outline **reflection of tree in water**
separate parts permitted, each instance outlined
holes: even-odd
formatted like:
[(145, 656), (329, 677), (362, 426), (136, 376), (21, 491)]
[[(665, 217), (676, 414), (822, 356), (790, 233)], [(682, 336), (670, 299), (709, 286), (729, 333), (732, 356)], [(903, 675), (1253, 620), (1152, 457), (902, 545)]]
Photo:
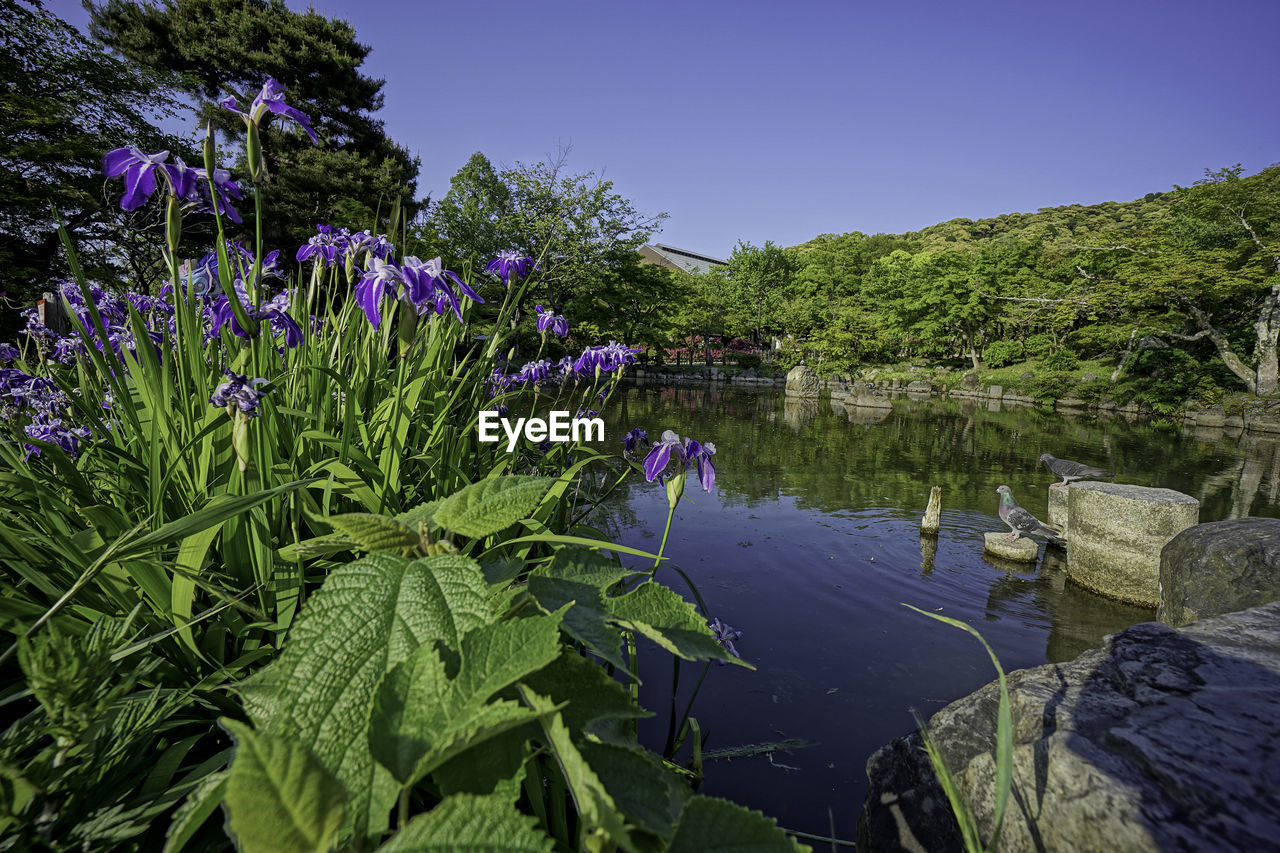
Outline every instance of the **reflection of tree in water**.
[(1250, 513), (1280, 516), (1280, 456), (1275, 439), (1245, 435), (1208, 442), (1184, 433), (1128, 423), (1122, 420), (1072, 419), (1038, 409), (1016, 408), (993, 412), (977, 400), (893, 400), (894, 409), (878, 422), (851, 423), (850, 411), (808, 400), (790, 400), (774, 389), (756, 392), (704, 387), (663, 388), (625, 387), (611, 414), (611, 438), (635, 426), (646, 428), (655, 439), (666, 429), (716, 444), (717, 491), (726, 504), (752, 506), (788, 495), (799, 506), (833, 513), (882, 506), (910, 515), (922, 510), (931, 485), (943, 486), (944, 510), (966, 509), (995, 514), (994, 486), (1008, 482), (1027, 506), (1042, 509), (1051, 476), (1037, 462), (1041, 451), (1114, 470), (1119, 482), (1176, 489), (1201, 498), (1203, 522)]

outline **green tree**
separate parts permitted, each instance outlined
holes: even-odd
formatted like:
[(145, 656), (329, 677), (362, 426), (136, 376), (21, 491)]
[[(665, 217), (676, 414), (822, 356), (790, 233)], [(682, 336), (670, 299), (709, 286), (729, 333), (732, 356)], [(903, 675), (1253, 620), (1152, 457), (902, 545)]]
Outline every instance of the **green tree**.
[(351, 25), (313, 11), (293, 12), (280, 0), (166, 0), (162, 5), (109, 0), (96, 4), (87, 1), (93, 36), (141, 66), (166, 74), (173, 84), (198, 102), (199, 111), (218, 128), (237, 139), (243, 128), (239, 117), (217, 106), (216, 100), (231, 93), (244, 105), (253, 99), (268, 75), (288, 88), (289, 103), (310, 116), (321, 141), (317, 147), (288, 123), (269, 123), (262, 136), (267, 157), (270, 212), (267, 242), (286, 245), (305, 241), (319, 221), (370, 227), (376, 211), (388, 212), (396, 199), (401, 200), (406, 220), (417, 214), (414, 199), (419, 160), (386, 136), (382, 122), (371, 115), (381, 109), (383, 81), (362, 75), (359, 68), (371, 49), (357, 42)]
[(782, 328), (781, 311), (789, 294), (797, 265), (796, 253), (768, 241), (759, 248), (748, 242), (739, 241), (728, 259), (728, 275), (734, 294), (728, 319), (731, 333), (751, 335), (758, 343), (762, 342), (765, 334)]
[[(1185, 340), (1209, 339), (1225, 365), (1256, 395), (1271, 395), (1280, 391), (1280, 368), (1277, 357), (1280, 345), (1280, 166), (1273, 166), (1247, 180), (1240, 164), (1215, 171), (1206, 170), (1206, 177), (1189, 188), (1177, 188), (1177, 216), (1170, 230), (1175, 248), (1183, 252), (1183, 286), (1175, 290), (1176, 303), (1196, 330), (1191, 335), (1172, 335)], [(1243, 346), (1253, 348), (1249, 361), (1236, 351)], [(1252, 334), (1235, 334), (1239, 344), (1233, 342), (1232, 329), (1242, 332), (1251, 324)]]
[(552, 160), (498, 170), (478, 151), (451, 179), (449, 191), (413, 230), (413, 240), (460, 263), (481, 264), (499, 251), (513, 251), (538, 259), (539, 270), (535, 285), (525, 296), (524, 312), (539, 302), (574, 321), (588, 322), (607, 335), (663, 325), (657, 318), (665, 311), (663, 295), (670, 286), (669, 280), (638, 265), (638, 250), (655, 232), (667, 214), (647, 215), (640, 212), (608, 182), (594, 172), (571, 173), (567, 166), (567, 150)]
[(729, 307), (732, 303), (732, 287), (726, 276), (724, 267), (716, 266), (704, 273), (697, 274), (680, 272), (673, 275), (674, 280), (679, 283), (678, 300), (672, 319), (671, 328), (673, 335), (679, 339), (692, 343), (700, 340), (703, 344), (707, 362), (710, 363), (710, 348), (712, 339), (724, 337), (728, 332)]
[(452, 264), (485, 262), (502, 250), (516, 250), (512, 216), (512, 193), (502, 176), (481, 152), (476, 152), (451, 179), (449, 192), (431, 207), (425, 225), (415, 231), (415, 236), (436, 247), (433, 251), (444, 252)]
[[(88, 270), (104, 274), (120, 263), (137, 286), (158, 257), (160, 240), (137, 239), (137, 227), (145, 225), (154, 212), (144, 209), (129, 215), (103, 202), (102, 155), (110, 149), (132, 144), (154, 151), (168, 148), (179, 154), (181, 142), (160, 133), (151, 122), (168, 110), (172, 94), (156, 76), (110, 57), (34, 0), (0, 0), (5, 25), (0, 34), (0, 75), (6, 81), (0, 95), (0, 285), (12, 304), (28, 304), (54, 277), (66, 275), (52, 206), (81, 246)], [(16, 323), (16, 311), (3, 314)]]

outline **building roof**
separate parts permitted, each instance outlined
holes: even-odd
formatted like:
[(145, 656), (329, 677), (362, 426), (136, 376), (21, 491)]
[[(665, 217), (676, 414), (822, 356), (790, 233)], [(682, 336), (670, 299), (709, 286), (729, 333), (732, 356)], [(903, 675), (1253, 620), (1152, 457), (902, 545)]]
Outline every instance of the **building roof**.
[(728, 261), (658, 243), (641, 246), (640, 252), (643, 261), (666, 267), (693, 273), (705, 273), (715, 266), (726, 266)]

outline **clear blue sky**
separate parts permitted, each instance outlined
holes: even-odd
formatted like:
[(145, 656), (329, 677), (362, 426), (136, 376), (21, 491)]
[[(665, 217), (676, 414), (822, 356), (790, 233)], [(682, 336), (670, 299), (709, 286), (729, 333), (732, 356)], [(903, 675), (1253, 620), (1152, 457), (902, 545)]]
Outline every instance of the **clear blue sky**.
[[(1057, 205), (1131, 199), (1200, 179), (1204, 170), (1242, 162), (1249, 174), (1280, 160), (1280, 0), (1124, 0), (920, 2), (893, 0), (626, 3), (609, 0), (426, 3), (409, 0), (317, 0), (317, 11), (349, 20), (361, 41), (374, 47), (363, 71), (386, 80), (383, 119), (391, 136), (422, 157), (420, 194), (444, 195), (451, 175), (478, 149), (497, 164), (536, 161), (569, 143), (571, 169), (602, 171), (642, 212), (671, 214), (657, 240), (724, 258), (738, 239), (793, 245), (825, 232), (902, 232), (957, 217), (978, 218)], [(87, 17), (75, 0), (50, 0), (51, 10), (82, 27)]]

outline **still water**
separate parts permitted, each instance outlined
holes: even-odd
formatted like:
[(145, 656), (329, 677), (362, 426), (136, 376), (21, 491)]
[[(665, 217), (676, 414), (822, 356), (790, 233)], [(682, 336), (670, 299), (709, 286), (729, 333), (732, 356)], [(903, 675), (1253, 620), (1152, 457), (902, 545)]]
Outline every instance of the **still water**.
[[(772, 815), (786, 828), (852, 839), (866, 786), (864, 764), (873, 750), (914, 728), (913, 712), (923, 718), (995, 678), (990, 662), (973, 638), (904, 608), (904, 603), (964, 620), (982, 632), (1008, 670), (1068, 660), (1129, 625), (1154, 619), (1154, 610), (1114, 603), (1071, 585), (1053, 554), (1034, 565), (997, 563), (983, 554), (983, 532), (1008, 530), (997, 516), (997, 485), (1008, 484), (1021, 504), (1045, 520), (1048, 484), (1056, 480), (1037, 461), (1042, 451), (1116, 471), (1118, 482), (1177, 489), (1201, 500), (1201, 522), (1245, 515), (1280, 516), (1280, 451), (1276, 440), (1211, 432), (1195, 434), (1088, 417), (1075, 420), (1033, 409), (990, 410), (985, 402), (895, 399), (891, 414), (786, 399), (778, 392), (628, 387), (605, 415), (611, 442), (637, 426), (656, 438), (666, 428), (716, 446), (717, 489), (707, 495), (691, 477), (667, 546), (667, 556), (692, 578), (713, 616), (743, 633), (736, 648), (757, 670), (712, 666), (693, 709), (709, 751), (798, 738), (811, 746), (707, 763), (703, 793), (730, 798)], [(606, 530), (621, 542), (656, 552), (666, 517), (665, 492), (640, 480), (614, 493), (606, 507)], [(672, 670), (662, 654), (641, 657), (642, 705), (659, 713), (641, 726), (642, 740), (661, 750), (666, 732)], [(936, 540), (919, 535), (919, 521), (933, 484), (943, 489), (942, 529)], [(685, 704), (702, 667), (684, 665), (677, 704)], [(659, 578), (692, 600), (683, 580), (671, 569), (659, 569)]]

